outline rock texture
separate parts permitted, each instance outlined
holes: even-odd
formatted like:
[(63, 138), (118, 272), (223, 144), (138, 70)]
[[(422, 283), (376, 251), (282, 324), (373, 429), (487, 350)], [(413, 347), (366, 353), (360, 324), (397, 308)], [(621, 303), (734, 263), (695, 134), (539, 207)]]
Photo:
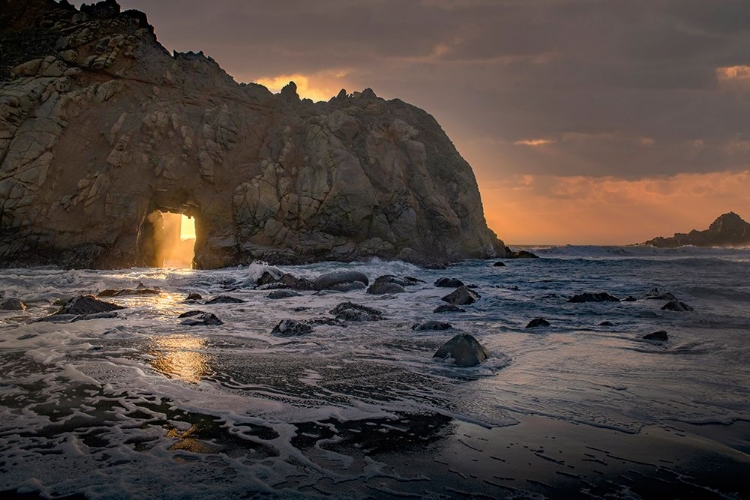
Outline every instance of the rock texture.
[(656, 247), (671, 248), (689, 245), (701, 247), (730, 246), (745, 246), (750, 245), (750, 225), (734, 212), (730, 212), (720, 216), (704, 231), (693, 230), (689, 233), (677, 233), (672, 237), (657, 237), (643, 244)]
[(277, 95), (257, 84), (238, 84), (204, 53), (168, 53), (159, 43), (143, 12), (122, 11), (114, 0), (76, 9), (64, 0), (0, 1), (0, 265), (51, 263), (71, 267), (122, 267), (154, 264), (162, 212), (181, 213), (196, 218), (195, 267), (216, 268), (262, 259), (285, 264), (329, 259), (352, 260), (373, 255), (428, 264), (477, 257), (506, 256), (507, 249), (487, 227), (474, 174), (432, 115), (397, 99), (386, 101), (369, 89), (349, 94), (343, 91), (326, 103), (300, 99), (292, 82)]

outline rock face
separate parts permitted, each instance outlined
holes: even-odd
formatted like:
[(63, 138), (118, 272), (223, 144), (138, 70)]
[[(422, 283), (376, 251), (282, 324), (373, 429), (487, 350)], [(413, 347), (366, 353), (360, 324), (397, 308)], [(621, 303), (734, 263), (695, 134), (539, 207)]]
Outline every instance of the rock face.
[(688, 245), (701, 247), (724, 246), (745, 246), (750, 244), (750, 225), (734, 212), (730, 212), (720, 216), (704, 231), (693, 230), (689, 233), (677, 233), (671, 238), (659, 237), (645, 242), (644, 245), (667, 248), (671, 248)]
[(297, 263), (320, 260), (352, 260), (369, 256), (429, 263), (506, 255), (507, 249), (487, 227), (474, 173), (432, 116), (397, 99), (386, 101), (368, 89), (317, 103), (299, 97), (292, 82), (277, 95), (256, 84), (238, 84), (204, 53), (169, 53), (160, 45), (144, 13), (122, 10), (114, 0), (76, 9), (67, 2), (28, 0), (2, 3), (0, 11), (0, 171), (0, 266), (51, 263), (69, 267), (124, 267), (155, 264), (162, 212), (180, 213), (196, 218), (195, 266), (202, 269), (249, 263), (256, 259), (282, 263)]

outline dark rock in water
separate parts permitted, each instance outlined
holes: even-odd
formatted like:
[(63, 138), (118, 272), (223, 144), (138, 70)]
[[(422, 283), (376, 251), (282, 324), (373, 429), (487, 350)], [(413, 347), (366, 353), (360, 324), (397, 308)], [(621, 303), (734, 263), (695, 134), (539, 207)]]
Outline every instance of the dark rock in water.
[(451, 304), (443, 304), (445, 305), (441, 305), (434, 309), (433, 313), (438, 313), (457, 312), (461, 313), (466, 312), (466, 310), (455, 305)]
[(620, 302), (620, 299), (610, 294), (605, 292), (593, 293), (586, 292), (581, 294), (575, 295), (570, 298), (568, 302), (575, 303), (598, 302)]
[(280, 289), (282, 290), (277, 290), (273, 291), (267, 295), (267, 298), (272, 299), (281, 299), (299, 296), (300, 294), (290, 290)]
[(468, 334), (459, 334), (439, 348), (433, 357), (439, 358), (447, 360), (452, 358), (456, 366), (465, 367), (477, 366), (486, 360), (490, 354), (488, 350), (483, 346), (472, 336)]
[(509, 256), (507, 257), (514, 259), (521, 259), (538, 258), (538, 256), (528, 251), (524, 250), (520, 250), (520, 251), (511, 252)]
[(26, 306), (20, 299), (16, 298), (9, 298), (4, 302), (0, 305), (0, 309), (4, 310), (21, 311), (25, 310)]
[(436, 331), (451, 329), (452, 325), (446, 322), (432, 321), (427, 322), (413, 325), (412, 330), (419, 331), (438, 330)]
[(210, 305), (214, 304), (235, 303), (244, 303), (244, 300), (229, 296), (225, 295), (220, 295), (206, 302), (205, 304)]
[(279, 277), (272, 273), (268, 271), (264, 271), (260, 278), (255, 283), (259, 286), (275, 283), (279, 282)]
[(212, 313), (206, 312), (202, 312), (198, 311), (199, 314), (191, 315), (181, 322), (181, 324), (189, 326), (215, 326), (222, 325), (224, 322)]
[(178, 314), (178, 318), (185, 318), (195, 316), (200, 314), (204, 314), (206, 312), (199, 310), (191, 310), (186, 312), (179, 315)]
[(661, 310), (670, 311), (677, 311), (682, 312), (693, 311), (694, 308), (680, 301), (676, 300), (673, 300), (662, 306)]
[(120, 296), (143, 295), (157, 295), (161, 294), (161, 290), (158, 288), (149, 288), (141, 283), (134, 289), (129, 288), (121, 289), (106, 289), (97, 294), (100, 297), (115, 297)]
[(76, 297), (67, 302), (55, 315), (60, 315), (69, 314), (78, 315), (93, 314), (123, 309), (124, 307), (108, 302), (102, 301), (91, 295), (85, 295)]
[(505, 263), (501, 261), (498, 261), (493, 264), (493, 267), (505, 267), (506, 265)]
[(661, 292), (658, 288), (654, 288), (645, 294), (645, 299), (674, 301), (679, 299), (670, 292)]
[(422, 266), (426, 269), (433, 270), (444, 270), (448, 268), (448, 265), (444, 263), (429, 263)]
[(91, 314), (79, 315), (72, 318), (70, 322), (84, 321), (88, 320), (101, 319), (108, 319), (120, 317), (116, 311), (111, 311), (109, 312), (95, 313)]
[(605, 326), (609, 327), (610, 326), (614, 326), (614, 324), (612, 322), (608, 321), (603, 321), (597, 324), (599, 325), (596, 326)]
[(666, 331), (660, 330), (643, 336), (642, 339), (648, 340), (661, 341), (668, 341), (668, 335)]
[(631, 296), (627, 296), (620, 301), (623, 302), (634, 302), (638, 300), (635, 297)]
[(442, 300), (454, 305), (466, 305), (471, 304), (475, 302), (480, 298), (480, 295), (464, 286), (461, 286), (455, 290), (455, 291), (441, 299)]
[(366, 286), (370, 283), (366, 275), (357, 271), (336, 271), (329, 273), (325, 273), (314, 280), (313, 287), (317, 291), (329, 289), (341, 289), (335, 287), (350, 284), (357, 282), (364, 284)]
[(302, 291), (306, 291), (313, 290), (314, 288), (313, 282), (307, 279), (303, 278), (298, 278), (288, 273), (284, 273), (278, 283), (285, 285), (289, 288)]
[(550, 324), (546, 319), (539, 317), (541, 318), (535, 318), (530, 321), (527, 325), (526, 328), (548, 327), (550, 326)]
[(202, 300), (202, 296), (200, 294), (196, 293), (190, 293), (185, 300), (190, 301), (195, 301)]
[(421, 283), (425, 283), (425, 281), (414, 277), (408, 276), (407, 276), (403, 278), (404, 284), (403, 286), (411, 286), (416, 285)]
[(325, 290), (321, 290), (321, 292), (329, 291), (346, 292), (359, 290), (363, 290), (367, 287), (364, 283), (357, 281), (353, 282), (335, 284)]
[(666, 248), (671, 248), (688, 245), (703, 247), (730, 246), (747, 246), (750, 242), (750, 223), (745, 222), (737, 213), (730, 212), (720, 216), (710, 225), (708, 229), (703, 231), (693, 230), (689, 233), (675, 233), (673, 237), (659, 237), (645, 242), (644, 245)]
[(394, 276), (386, 275), (377, 278), (367, 290), (367, 294), (373, 294), (377, 295), (388, 294), (402, 293), (405, 291), (404, 286), (406, 286), (406, 282)]
[(305, 321), (311, 325), (323, 325), (336, 326), (340, 327), (345, 328), (347, 327), (346, 323), (340, 321), (334, 318), (327, 318), (315, 318)]
[(453, 288), (457, 288), (465, 285), (462, 281), (455, 278), (447, 278), (443, 277), (435, 281), (435, 286), (440, 287)]
[(312, 327), (308, 324), (289, 319), (286, 319), (279, 322), (273, 329), (271, 333), (274, 335), (285, 337), (293, 336), (297, 336), (309, 333), (312, 331)]
[(375, 321), (383, 319), (383, 312), (376, 309), (350, 302), (345, 302), (338, 305), (330, 311), (339, 321)]

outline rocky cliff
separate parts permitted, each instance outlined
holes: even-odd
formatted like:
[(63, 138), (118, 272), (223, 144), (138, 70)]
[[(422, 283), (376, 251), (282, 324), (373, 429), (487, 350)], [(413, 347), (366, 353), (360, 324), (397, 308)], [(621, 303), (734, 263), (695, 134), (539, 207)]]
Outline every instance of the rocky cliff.
[(382, 100), (370, 89), (350, 94), (343, 91), (326, 103), (300, 99), (292, 82), (277, 95), (257, 84), (239, 84), (203, 53), (168, 53), (159, 43), (143, 12), (122, 11), (114, 0), (76, 9), (64, 0), (0, 0), (0, 265), (52, 263), (77, 267), (122, 267), (152, 263), (155, 212), (182, 213), (196, 218), (196, 268), (214, 268), (260, 260), (293, 263), (325, 259), (350, 260), (373, 256), (428, 262), (506, 255), (506, 248), (486, 226), (474, 173), (432, 116), (399, 100)]
[(726, 246), (745, 246), (750, 245), (750, 223), (745, 222), (741, 217), (733, 212), (719, 216), (708, 229), (703, 231), (693, 230), (689, 233), (676, 233), (672, 238), (658, 237), (648, 241), (643, 244), (657, 247), (670, 248), (688, 245), (703, 247)]

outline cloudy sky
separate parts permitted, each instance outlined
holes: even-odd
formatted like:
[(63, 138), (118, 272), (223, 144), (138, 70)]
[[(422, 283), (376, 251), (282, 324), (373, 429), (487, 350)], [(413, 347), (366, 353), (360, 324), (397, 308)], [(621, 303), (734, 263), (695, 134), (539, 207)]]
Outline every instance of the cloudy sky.
[(632, 243), (678, 231), (706, 228), (716, 216), (732, 210), (750, 220), (750, 4), (747, 0), (268, 0), (120, 0), (121, 6), (146, 11), (161, 43), (171, 51), (203, 50), (239, 82), (260, 81), (274, 91), (293, 79), (301, 96), (327, 100), (342, 88), (350, 92), (370, 87), (381, 97), (402, 99), (433, 113), (476, 173), (489, 225), (508, 243)]

